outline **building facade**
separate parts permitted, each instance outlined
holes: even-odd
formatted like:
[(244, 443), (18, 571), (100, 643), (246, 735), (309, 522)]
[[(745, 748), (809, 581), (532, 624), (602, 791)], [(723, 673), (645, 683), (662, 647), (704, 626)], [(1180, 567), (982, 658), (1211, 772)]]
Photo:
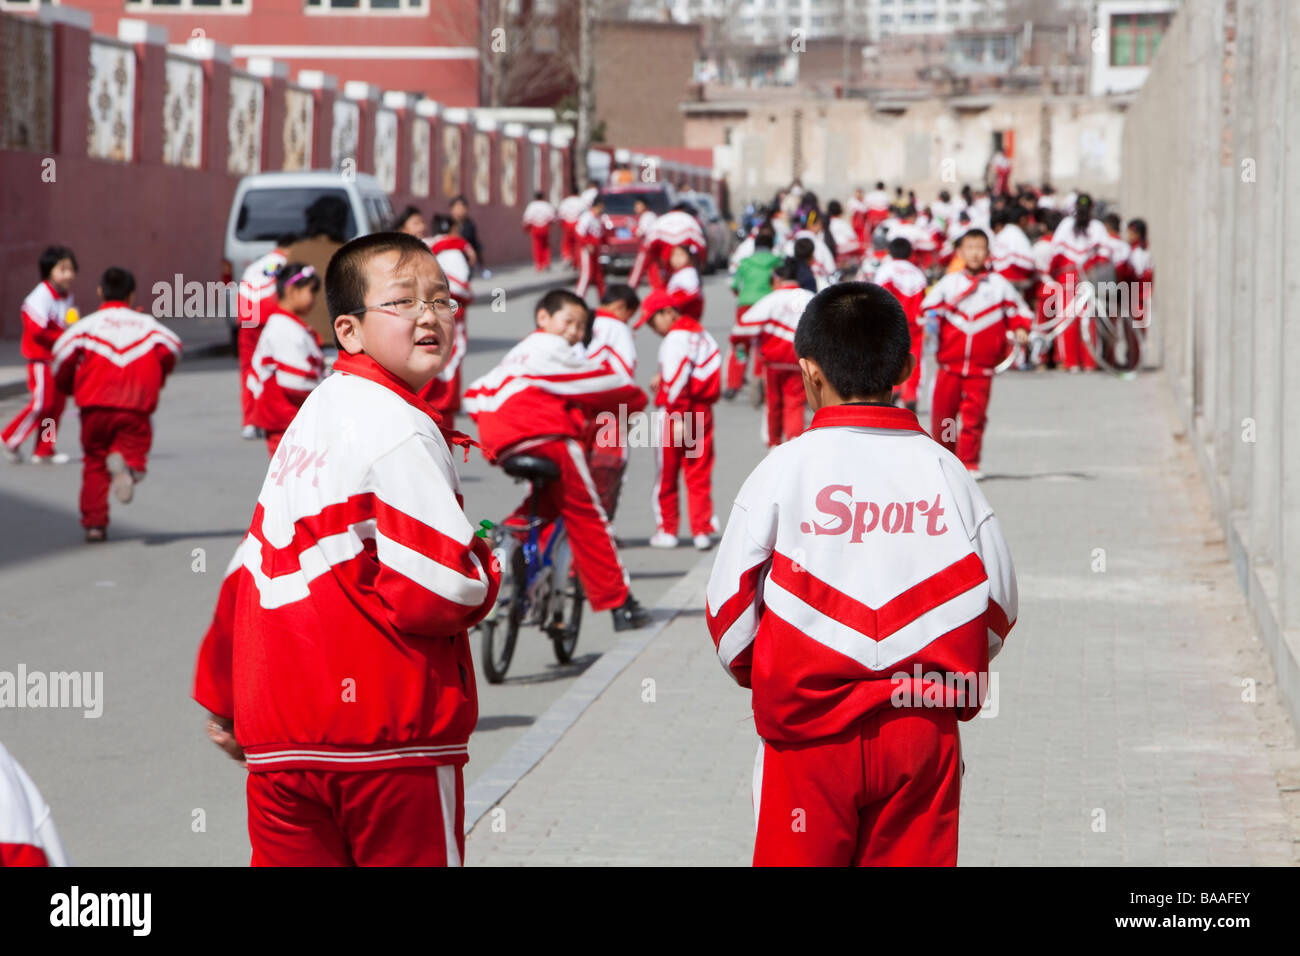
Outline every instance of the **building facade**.
[(1091, 95), (1100, 96), (1135, 92), (1142, 87), (1161, 42), (1179, 5), (1178, 0), (1098, 0), (1094, 16), (1094, 36), (1102, 42), (1094, 42), (1090, 89)]

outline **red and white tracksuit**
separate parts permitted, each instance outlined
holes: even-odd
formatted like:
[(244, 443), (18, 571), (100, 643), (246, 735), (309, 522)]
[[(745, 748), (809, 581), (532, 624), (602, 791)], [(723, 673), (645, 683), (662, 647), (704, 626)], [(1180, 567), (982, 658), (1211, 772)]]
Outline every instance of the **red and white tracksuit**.
[[(683, 246), (697, 261), (707, 252), (707, 242), (699, 222), (692, 216), (684, 211), (674, 210), (657, 217), (646, 233), (641, 249), (627, 283), (635, 289), (639, 286), (643, 270), (646, 270), (653, 289), (663, 288), (670, 271), (669, 260), (672, 249), (677, 246)], [(650, 269), (648, 264), (654, 264), (654, 269)]]
[(556, 209), (552, 204), (544, 200), (533, 200), (525, 208), (522, 219), (525, 231), (529, 233), (532, 240), (532, 252), (535, 269), (540, 272), (549, 269), (551, 260), (550, 239), (551, 227), (557, 217)]
[(53, 346), (66, 327), (66, 315), (74, 303), (71, 293), (63, 294), (47, 281), (42, 281), (25, 299), (22, 306), (22, 326), (21, 353), (28, 363), (28, 387), (31, 397), (23, 408), (0, 433), (0, 440), (10, 451), (17, 451), (33, 431), (38, 432), (33, 456), (52, 456), (55, 452), (58, 426), (67, 398), (54, 384), (50, 365)]
[(100, 309), (71, 326), (54, 345), (52, 372), (60, 390), (73, 396), (80, 410), (82, 443), (84, 454), (80, 506), (82, 527), (103, 528), (109, 524), (108, 496), (112, 480), (105, 461), (110, 452), (120, 452), (137, 480), (145, 473), (153, 436), (150, 417), (157, 407), (159, 394), (182, 352), (181, 339), (148, 315), (131, 309), (125, 302), (105, 301)]
[(769, 447), (774, 447), (799, 435), (804, 430), (806, 395), (793, 343), (798, 324), (814, 293), (801, 288), (794, 281), (783, 281), (736, 320), (730, 338), (734, 342), (747, 338), (754, 342), (763, 360), (765, 373), (765, 397), (767, 408), (767, 440)]
[(1128, 258), (1121, 272), (1121, 279), (1130, 283), (1130, 310), (1138, 328), (1144, 329), (1149, 321), (1147, 296), (1153, 277), (1152, 259), (1149, 250), (1145, 244), (1131, 246)]
[(53, 822), (50, 809), (32, 780), (4, 746), (0, 743), (0, 867), (39, 867), (68, 865), (67, 855)]
[(852, 225), (840, 218), (832, 218), (827, 221), (827, 227), (836, 244), (835, 259), (838, 268), (842, 271), (855, 268), (859, 263), (864, 251), (864, 245)]
[(237, 311), (239, 326), (237, 337), (242, 426), (251, 426), (254, 397), (247, 384), (253, 356), (266, 319), (277, 306), (277, 274), (286, 262), (286, 256), (277, 249), (256, 260), (248, 266), (240, 280), (237, 303)]
[[(587, 454), (588, 466), (602, 506), (609, 521), (613, 522), (628, 460), (626, 437), (616, 423), (603, 423), (598, 420), (591, 420), (592, 437)], [(594, 315), (591, 340), (586, 349), (586, 357), (591, 361), (605, 363), (618, 367), (630, 379), (635, 379), (636, 363), (636, 348), (633, 334), (627, 323), (598, 307)]]
[(1024, 232), (1016, 224), (1006, 224), (992, 237), (991, 254), (991, 268), (1019, 289), (1034, 278), (1036, 270), (1033, 248)]
[[(647, 397), (617, 362), (589, 360), (577, 354), (562, 336), (535, 331), (510, 350), (495, 369), (470, 384), (465, 393), (465, 409), (477, 424), (483, 446), (496, 462), (521, 452), (550, 459), (561, 469), (561, 479), (548, 483), (538, 498), (539, 515), (549, 520), (561, 516), (568, 527), (568, 538), (576, 571), (594, 611), (619, 607), (628, 597), (628, 576), (617, 554), (611, 528), (588, 468), (581, 440), (586, 420), (603, 413), (630, 415), (646, 407)], [(529, 502), (526, 498), (512, 517), (524, 520)], [(574, 415), (575, 406), (583, 415)]]
[(865, 199), (854, 196), (847, 200), (846, 211), (850, 218), (850, 226), (857, 237), (860, 245), (864, 246), (868, 243), (867, 226), (867, 213), (868, 209)]
[(561, 226), (561, 259), (566, 263), (576, 266), (578, 262), (576, 231), (577, 223), (588, 206), (580, 196), (572, 195), (562, 199), (557, 210)]
[(880, 264), (872, 280), (890, 292), (901, 304), (908, 323), (911, 353), (917, 363), (913, 372), (901, 388), (901, 397), (905, 403), (916, 403), (921, 373), (924, 333), (924, 326), (921, 317), (921, 303), (924, 297), (927, 282), (924, 273), (910, 261), (890, 257)]
[(879, 225), (890, 217), (890, 201), (887, 193), (882, 190), (872, 190), (866, 194), (864, 201), (866, 208), (865, 220), (866, 224), (866, 236), (870, 236)]
[(647, 208), (638, 218), (634, 233), (639, 244), (638, 253), (629, 274), (629, 283), (635, 289), (639, 284), (640, 278), (643, 274), (647, 275), (652, 290), (662, 288), (663, 284), (658, 257), (648, 256), (649, 236), (658, 218), (658, 214)]
[[(1033, 319), (1018, 291), (1001, 275), (984, 271), (974, 277), (965, 271), (946, 274), (922, 300), (922, 311), (937, 310), (940, 320), (939, 340), (936, 358), (938, 367), (932, 400), (932, 434), (971, 470), (978, 469), (994, 368), (1007, 353), (1007, 332), (1022, 328), (1028, 330)], [(960, 413), (961, 426), (958, 434), (957, 419)]]
[(719, 530), (712, 500), (713, 434), (713, 407), (721, 393), (721, 354), (715, 339), (692, 318), (683, 314), (674, 322), (660, 344), (658, 356), (659, 387), (655, 399), (658, 420), (657, 469), (652, 501), (658, 531), (677, 536), (680, 518), (678, 477), (683, 476), (687, 492), (687, 512), (692, 535), (708, 534)]
[(462, 380), (461, 371), (463, 361), (468, 351), (467, 314), (474, 297), (471, 284), (471, 269), (467, 253), (470, 247), (461, 237), (447, 235), (430, 239), (430, 246), (448, 282), (450, 296), (460, 304), (454, 319), (454, 338), (452, 352), (444, 369), (420, 392), (421, 397), (438, 411), (449, 427), (454, 421), (455, 414), (461, 409)]
[(957, 721), (973, 718), (983, 704), (990, 660), (1001, 648), (1017, 616), (1017, 588), (1011, 558), (993, 510), (958, 460), (929, 438), (908, 410), (866, 404), (823, 407), (802, 436), (768, 454), (742, 485), (723, 536), (706, 591), (706, 619), (721, 662), (741, 686), (751, 688), (755, 725), (761, 739), (754, 774), (755, 865), (951, 865), (956, 863), (961, 760)]
[[(1052, 255), (1051, 274), (1060, 290), (1058, 308), (1069, 308), (1076, 290), (1089, 271), (1109, 261), (1113, 253), (1109, 235), (1103, 223), (1095, 219), (1089, 220), (1087, 228), (1081, 232), (1077, 230), (1075, 216), (1069, 216), (1062, 220), (1052, 238)], [(1063, 368), (1092, 370), (1098, 368), (1091, 352), (1083, 343), (1081, 324), (1076, 318), (1056, 338), (1057, 361)]]
[(300, 317), (281, 308), (277, 303), (265, 323), (252, 359), (247, 384), (254, 397), (252, 423), (265, 431), (269, 453), (274, 456), (282, 436), (308, 396), (324, 377), (324, 360), (319, 335)]
[(280, 445), (262, 487), (249, 531), (232, 559), (198, 657), (193, 697), (212, 713), (234, 721), (234, 733), (247, 758), (249, 823), (254, 865), (459, 865), (464, 854), (462, 770), (479, 709), (467, 631), (493, 607), (499, 583), (486, 542), (477, 537), (464, 512), (450, 444), (469, 445), (468, 437), (441, 430), (436, 412), (367, 355), (340, 355), (334, 374), (308, 397)]
[(687, 265), (673, 272), (666, 283), (665, 290), (673, 300), (673, 305), (680, 313), (694, 318), (697, 322), (702, 320), (704, 301), (699, 273), (693, 266)]
[(578, 244), (579, 266), (579, 275), (575, 291), (579, 297), (584, 297), (590, 285), (594, 284), (600, 297), (604, 295), (605, 281), (603, 267), (599, 260), (599, 253), (604, 240), (605, 229), (602, 218), (590, 210), (585, 210), (576, 225), (575, 237)]
[(819, 290), (830, 283), (832, 275), (837, 269), (836, 260), (818, 232), (806, 229), (799, 229), (790, 236), (783, 245), (781, 254), (788, 258), (795, 256), (794, 247), (797, 239), (808, 238), (813, 242), (814, 250), (812, 259), (810, 264)]

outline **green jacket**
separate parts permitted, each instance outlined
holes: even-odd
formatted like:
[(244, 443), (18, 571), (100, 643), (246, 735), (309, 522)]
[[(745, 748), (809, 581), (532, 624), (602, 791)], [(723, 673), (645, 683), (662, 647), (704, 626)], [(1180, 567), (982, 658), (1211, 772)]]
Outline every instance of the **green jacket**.
[(771, 291), (771, 272), (783, 259), (769, 250), (761, 250), (741, 260), (731, 283), (731, 288), (738, 293), (737, 306), (751, 306)]

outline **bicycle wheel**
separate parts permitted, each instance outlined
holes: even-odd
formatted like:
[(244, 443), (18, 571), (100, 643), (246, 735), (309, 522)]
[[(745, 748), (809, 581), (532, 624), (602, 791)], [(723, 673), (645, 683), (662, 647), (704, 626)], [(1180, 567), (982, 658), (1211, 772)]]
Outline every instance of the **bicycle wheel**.
[(496, 607), (486, 619), (479, 624), (481, 655), (484, 673), (489, 683), (498, 684), (503, 681), (513, 656), (524, 611), (524, 597), (526, 585), (526, 570), (521, 547), (514, 551), (512, 565), (511, 592), (503, 601), (499, 599)]
[(577, 643), (585, 597), (579, 580), (573, 567), (564, 528), (558, 532), (562, 537), (553, 545), (552, 560), (552, 573), (556, 575), (557, 584), (553, 598), (551, 619), (546, 628), (547, 633), (551, 640), (554, 655), (558, 663), (565, 664), (571, 662)]
[(1082, 317), (1081, 333), (1085, 346), (1100, 368), (1117, 375), (1135, 372), (1141, 363), (1141, 339), (1130, 318), (1122, 315), (1115, 317), (1090, 312)]

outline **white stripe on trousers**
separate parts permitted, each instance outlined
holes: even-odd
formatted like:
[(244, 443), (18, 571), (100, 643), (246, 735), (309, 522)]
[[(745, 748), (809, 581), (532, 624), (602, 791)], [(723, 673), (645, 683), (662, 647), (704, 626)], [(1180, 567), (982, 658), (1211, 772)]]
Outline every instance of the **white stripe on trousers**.
[(451, 867), (459, 867), (463, 865), (460, 856), (456, 823), (458, 806), (456, 781), (457, 767), (453, 765), (441, 765), (436, 768), (437, 772), (443, 827), (443, 835), (446, 851), (446, 866)]
[(639, 282), (646, 265), (647, 251), (643, 248), (639, 250), (629, 277), (628, 284), (634, 289), (638, 288)]
[(760, 810), (764, 760), (765, 742), (760, 736), (752, 776), (752, 800), (754, 812), (755, 827), (757, 831)]
[[(655, 430), (659, 432), (660, 440), (655, 444), (656, 466), (655, 478), (651, 490), (653, 512), (657, 531), (663, 531), (663, 521), (660, 506), (660, 491), (662, 486), (664, 467), (664, 457), (662, 437), (662, 422), (656, 421)], [(659, 419), (662, 413), (659, 409), (653, 413), (655, 420)]]
[(38, 424), (40, 415), (45, 410), (45, 380), (50, 371), (49, 365), (45, 363), (28, 363), (38, 366), (40, 370), (35, 375), (36, 389), (32, 394), (30, 410), (19, 426), (11, 435), (7, 447), (16, 451), (22, 445)]
[(580, 266), (580, 272), (575, 294), (584, 298), (591, 281), (591, 265), (592, 247), (585, 244), (579, 250)]

